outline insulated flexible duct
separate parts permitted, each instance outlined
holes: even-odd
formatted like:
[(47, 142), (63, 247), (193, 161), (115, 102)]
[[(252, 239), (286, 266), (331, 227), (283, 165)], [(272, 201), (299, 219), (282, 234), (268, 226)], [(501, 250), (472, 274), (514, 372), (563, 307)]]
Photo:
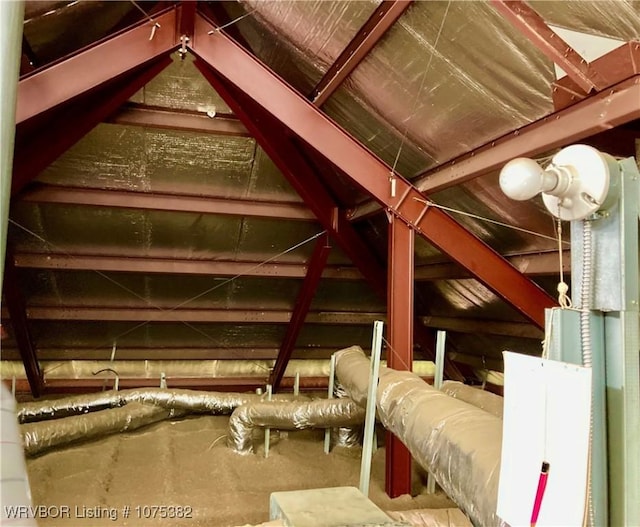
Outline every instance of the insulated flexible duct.
[(311, 401), (299, 402), (261, 402), (244, 405), (237, 408), (230, 417), (227, 443), (230, 448), (241, 454), (249, 454), (253, 452), (253, 443), (252, 438), (254, 427), (266, 427), (287, 430), (296, 430), (310, 428), (323, 428), (344, 427), (361, 425), (364, 421), (365, 411), (350, 399), (320, 399)]
[[(147, 388), (116, 391), (109, 391), (66, 397), (60, 399), (25, 403), (19, 406), (17, 414), (20, 422), (24, 423), (70, 416), (108, 408), (117, 408), (133, 402), (157, 406), (167, 409), (180, 409), (195, 413), (229, 414), (237, 407), (244, 404), (261, 401), (266, 396), (238, 393), (225, 393), (172, 389)], [(288, 395), (281, 396), (277, 394), (274, 399), (282, 398), (291, 399)]]
[[(502, 435), (502, 419), (462, 401), (453, 398), (431, 387), (414, 374), (381, 368), (377, 400), (378, 415), (384, 426), (395, 434), (409, 449), (413, 457), (424, 469), (433, 474), (440, 486), (470, 518), (475, 525), (494, 526), (501, 523), (496, 513)], [(359, 404), (365, 404), (370, 367), (369, 360), (360, 349), (354, 347), (338, 352), (336, 356), (336, 374), (341, 384)]]
[(67, 444), (80, 440), (84, 440), (119, 432), (130, 431), (173, 416), (181, 415), (180, 411), (176, 412), (162, 407), (137, 403), (132, 403), (120, 408), (99, 411), (85, 415), (72, 416), (52, 421), (47, 421), (25, 424), (20, 427), (23, 438), (25, 454), (29, 456), (35, 456), (53, 447)]
[(502, 419), (503, 417), (503, 397), (487, 391), (469, 386), (457, 381), (445, 381), (441, 387), (441, 391), (447, 395), (465, 402), (482, 409)]

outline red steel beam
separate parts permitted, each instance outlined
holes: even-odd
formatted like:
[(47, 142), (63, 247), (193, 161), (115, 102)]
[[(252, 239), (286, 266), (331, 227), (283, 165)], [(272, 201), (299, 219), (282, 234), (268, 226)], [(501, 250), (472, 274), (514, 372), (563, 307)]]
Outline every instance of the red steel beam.
[(19, 124), (66, 102), (157, 57), (167, 54), (177, 46), (175, 34), (176, 20), (176, 9), (171, 10), (156, 17), (155, 21), (162, 26), (156, 30), (154, 37), (150, 40), (151, 26), (148, 20), (97, 45), (31, 75), (19, 82), (16, 115), (16, 123)]
[(28, 202), (110, 207), (121, 208), (224, 215), (247, 216), (292, 220), (313, 221), (315, 217), (304, 204), (222, 198), (125, 191), (49, 186), (43, 185), (26, 192), (21, 199)]
[[(363, 241), (347, 219), (343, 211), (337, 207), (308, 161), (298, 151), (296, 145), (286, 139), (289, 132), (281, 123), (252, 100), (218, 76), (205, 64), (198, 60), (195, 64), (233, 111), (244, 123), (261, 146), (274, 162), (338, 244), (360, 271), (372, 288), (382, 299), (386, 299), (386, 273), (376, 256)], [(434, 359), (434, 336), (421, 324), (416, 326), (416, 339), (427, 358)], [(449, 378), (456, 380), (464, 380), (463, 376), (453, 363), (447, 360), (445, 371)]]
[[(414, 264), (414, 243), (415, 231), (397, 217), (392, 216), (389, 226), (388, 251), (388, 327), (387, 365), (391, 369), (411, 371), (413, 360), (413, 326), (414, 282), (413, 278)], [(386, 448), (385, 490), (390, 497), (394, 498), (404, 494), (411, 494), (411, 456), (405, 445), (389, 431), (387, 431)]]
[(274, 392), (278, 391), (286, 369), (293, 352), (296, 342), (309, 311), (309, 309), (317, 289), (331, 249), (328, 236), (326, 234), (318, 238), (308, 265), (308, 270), (297, 298), (296, 303), (274, 366), (270, 376), (270, 382)]
[(536, 48), (566, 72), (569, 77), (587, 93), (606, 87), (606, 83), (595, 69), (555, 32), (549, 28), (543, 18), (527, 4), (521, 0), (491, 0), (492, 6), (520, 32), (534, 44)]
[(347, 219), (344, 211), (339, 208), (320, 181), (317, 175), (287, 136), (288, 132), (279, 122), (232, 86), (214, 73), (207, 64), (198, 60), (194, 63), (218, 93), (245, 125), (259, 144), (312, 211), (322, 225), (381, 296), (385, 297), (385, 273), (377, 258), (363, 241)]
[(233, 115), (216, 115), (212, 118), (203, 112), (151, 107), (139, 104), (127, 103), (108, 118), (107, 122), (111, 123), (150, 128), (176, 130), (225, 136), (247, 137), (251, 136), (246, 129)]
[(17, 131), (13, 170), (12, 196), (16, 195), (43, 170), (96, 126), (141, 88), (171, 63), (171, 58), (167, 55), (143, 66), (140, 70), (117, 79), (103, 86), (96, 92), (71, 102), (70, 107), (58, 112), (45, 126), (37, 129), (32, 133), (22, 133), (19, 126)]
[[(226, 309), (188, 308), (172, 309), (168, 305), (166, 310), (161, 311), (157, 308), (148, 308), (80, 307), (63, 307), (35, 306), (27, 309), (27, 316), (29, 320), (92, 321), (144, 322), (157, 322), (162, 323), (173, 322), (214, 323), (260, 324), (288, 324), (292, 316), (292, 312), (287, 310), (252, 310), (248, 309), (238, 310)], [(350, 325), (368, 325), (382, 318), (382, 313), (356, 312), (339, 312), (322, 311), (307, 314), (306, 323), (317, 324)]]
[[(302, 278), (306, 276), (307, 268), (305, 264), (288, 262), (274, 263), (263, 263), (267, 256), (262, 260), (242, 261), (220, 260), (196, 260), (173, 258), (166, 258), (69, 254), (54, 254), (24, 253), (16, 252), (14, 256), (17, 268), (25, 268), (62, 270), (91, 270), (107, 272), (117, 272), (227, 276), (234, 276), (238, 274), (249, 276), (267, 276), (289, 278)], [(507, 259), (523, 273), (529, 276), (556, 275), (559, 271), (559, 262), (557, 253), (539, 253), (541, 254), (507, 256)], [(454, 263), (436, 263), (415, 267), (414, 276), (416, 281), (451, 280), (469, 278), (469, 274)], [(353, 266), (327, 265), (322, 276), (328, 279), (355, 280), (362, 279), (361, 273)], [(570, 274), (570, 251), (563, 251), (563, 271)]]
[(606, 91), (592, 96), (566, 109), (543, 118), (536, 122), (521, 128), (455, 159), (440, 167), (424, 172), (414, 181), (417, 188), (426, 193), (433, 193), (500, 169), (509, 161), (517, 157), (531, 157), (559, 147), (565, 146), (640, 118), (640, 74), (615, 86)]
[[(505, 256), (506, 259), (522, 273), (527, 276), (535, 276), (554, 275), (560, 272), (560, 268), (559, 257), (557, 252), (547, 252), (543, 253), (527, 254)], [(416, 268), (414, 274), (416, 281), (451, 280), (458, 279), (469, 278), (471, 274), (462, 269), (457, 264), (448, 263), (436, 263), (423, 265)], [(564, 250), (562, 256), (562, 264), (564, 273), (570, 274), (571, 270), (570, 265), (570, 250)]]
[[(117, 360), (261, 360), (276, 360), (279, 350), (279, 346), (267, 347), (226, 348), (212, 347), (162, 347), (158, 348), (138, 347), (117, 347)], [(50, 347), (38, 347), (38, 357), (43, 363), (48, 361), (89, 360), (107, 360), (112, 348), (105, 352), (105, 348), (78, 347), (72, 348), (62, 347), (58, 348)], [(294, 350), (292, 359), (317, 360), (329, 359), (332, 353), (336, 351), (335, 347), (318, 348), (314, 347), (299, 347)], [(17, 348), (10, 348), (5, 345), (2, 349), (3, 360), (21, 360)]]
[[(606, 88), (622, 82), (640, 73), (640, 41), (630, 41), (591, 62), (589, 66), (598, 71), (605, 80)], [(577, 84), (570, 77), (566, 76), (553, 83), (553, 100), (556, 111), (566, 108), (585, 98)]]
[(19, 277), (11, 255), (11, 251), (7, 250), (5, 265), (4, 269), (3, 290), (5, 301), (5, 306), (9, 313), (14, 336), (28, 380), (31, 393), (35, 397), (39, 397), (42, 392), (42, 376), (36, 350), (31, 337), (27, 315), (25, 302), (20, 285)]
[(407, 370), (411, 371), (413, 359), (413, 317), (414, 295), (414, 235), (415, 231), (397, 217), (392, 216), (389, 225), (388, 250), (388, 276), (387, 280), (388, 288), (387, 302), (389, 345), (388, 354), (388, 367), (398, 370)]
[[(179, 377), (169, 377), (166, 379), (168, 388), (210, 391), (238, 392), (253, 391), (259, 388), (264, 388), (267, 383), (267, 379), (258, 377), (219, 377), (215, 378)], [(86, 393), (98, 391), (103, 391), (104, 388), (113, 389), (115, 380), (111, 377), (107, 378), (98, 377), (90, 379), (85, 378), (77, 379), (67, 378), (47, 379), (43, 385), (42, 394), (79, 393)], [(160, 379), (140, 378), (119, 378), (119, 389), (159, 387)], [(312, 391), (326, 390), (328, 386), (328, 377), (300, 377), (300, 389)], [(28, 392), (28, 387), (24, 380), (16, 379), (16, 393), (22, 393)], [(295, 378), (285, 377), (281, 383), (282, 388), (292, 389)], [(10, 387), (10, 380), (2, 380)]]
[(179, 17), (178, 34), (180, 36), (192, 37), (194, 33), (194, 28), (195, 16), (197, 4), (197, 0), (182, 0), (179, 5), (178, 19)]
[[(425, 197), (405, 179), (393, 174), (390, 167), (383, 162), (311, 104), (299, 95), (253, 57), (221, 32), (215, 32), (206, 38), (212, 26), (201, 17), (196, 16), (197, 47), (193, 50), (202, 60), (339, 168), (353, 181), (383, 205), (412, 227), (424, 238), (467, 270), (476, 278), (539, 327), (544, 327), (544, 309), (557, 305), (552, 297), (513, 267), (496, 252), (442, 211), (424, 204)], [(391, 178), (395, 180), (394, 185), (390, 185)]]
[[(22, 268), (62, 270), (83, 270), (109, 272), (148, 273), (223, 276), (261, 276), (291, 278), (304, 278), (307, 273), (307, 267), (304, 263), (276, 262), (264, 263), (264, 259), (252, 261), (198, 260), (144, 257), (49, 254), (16, 253), (14, 257), (16, 266)], [(362, 275), (352, 266), (329, 265), (325, 267), (321, 277), (330, 279), (353, 280), (362, 279)]]
[(309, 97), (315, 106), (321, 107), (363, 60), (397, 20), (407, 9), (411, 4), (413, 0), (383, 0), (323, 76)]

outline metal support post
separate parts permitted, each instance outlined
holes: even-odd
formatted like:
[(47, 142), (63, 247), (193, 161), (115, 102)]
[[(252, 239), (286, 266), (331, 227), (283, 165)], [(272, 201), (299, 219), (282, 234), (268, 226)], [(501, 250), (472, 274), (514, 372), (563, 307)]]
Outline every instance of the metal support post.
[[(335, 353), (331, 355), (330, 364), (330, 368), (328, 386), (328, 399), (334, 398), (335, 374), (336, 362)], [(324, 448), (324, 453), (327, 454), (330, 452), (330, 448), (331, 428), (325, 429)]]
[[(270, 428), (265, 428), (264, 445), (264, 453), (266, 459), (269, 455), (270, 441)], [(272, 400), (272, 385), (268, 384), (266, 388), (267, 390), (267, 400), (270, 401)]]
[(377, 388), (378, 382), (383, 330), (384, 323), (381, 321), (374, 322), (372, 343), (371, 362), (371, 372), (369, 380), (364, 435), (359, 488), (363, 495), (368, 496), (370, 479), (372, 455), (373, 453), (373, 438), (375, 431), (376, 407)]
[[(443, 381), (445, 357), (446, 331), (438, 330), (436, 334), (436, 357), (435, 366), (434, 387), (440, 391)], [(427, 477), (427, 493), (431, 494), (435, 493), (436, 481), (432, 473), (429, 473)]]
[[(389, 263), (387, 283), (388, 283), (388, 304), (389, 344), (387, 348), (388, 367), (398, 370), (411, 370), (413, 361), (413, 348), (414, 240), (414, 231), (397, 216), (391, 215), (389, 227), (388, 258)], [(386, 433), (385, 491), (392, 498), (411, 492), (411, 456), (405, 445), (390, 432)]]

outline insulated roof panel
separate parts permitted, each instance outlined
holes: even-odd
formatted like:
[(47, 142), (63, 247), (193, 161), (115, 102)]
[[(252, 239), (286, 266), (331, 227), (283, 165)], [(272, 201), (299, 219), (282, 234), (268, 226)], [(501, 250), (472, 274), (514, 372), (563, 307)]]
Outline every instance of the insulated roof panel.
[[(100, 124), (42, 173), (37, 180), (46, 183), (67, 186), (138, 191), (222, 196), (227, 197), (243, 197), (247, 192), (253, 169), (255, 142), (249, 138), (198, 134), (191, 132), (165, 130), (110, 124)], [(254, 178), (260, 179), (259, 171)], [(277, 179), (269, 174), (270, 179)]]
[[(423, 150), (438, 164), (553, 111), (550, 83), (554, 80), (552, 64), (486, 2), (416, 2), (387, 33), (348, 79), (340, 91), (346, 90), (349, 95), (341, 94), (338, 105), (328, 106), (329, 114), (350, 131), (359, 129), (359, 115), (364, 111), (372, 114), (407, 138), (405, 142)], [(376, 154), (389, 157), (378, 140), (378, 130), (374, 128), (368, 136), (355, 132)], [(400, 152), (400, 158), (412, 155), (412, 148)], [(414, 176), (405, 169), (403, 176)], [(433, 163), (429, 160), (422, 169)]]
[[(287, 0), (274, 2), (249, 1), (242, 2), (242, 8), (238, 7), (230, 9), (232, 19), (238, 19), (237, 26), (252, 47), (254, 54), (301, 93), (307, 96), (320, 80), (323, 74), (338, 56), (376, 8), (376, 1), (360, 1), (309, 0), (304, 2)], [(239, 19), (245, 12), (252, 13), (249, 17)]]

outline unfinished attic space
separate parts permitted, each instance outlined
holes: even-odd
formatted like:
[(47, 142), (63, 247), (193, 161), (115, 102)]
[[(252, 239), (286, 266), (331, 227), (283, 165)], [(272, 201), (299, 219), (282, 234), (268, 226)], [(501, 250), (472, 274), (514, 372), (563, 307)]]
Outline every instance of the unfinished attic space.
[(187, 1), (0, 0), (0, 166), (2, 182), (1, 431), (0, 524), (13, 527), (220, 527), (239, 526), (640, 527), (640, 340), (639, 317), (640, 2), (631, 0), (566, 1), (287, 0)]

